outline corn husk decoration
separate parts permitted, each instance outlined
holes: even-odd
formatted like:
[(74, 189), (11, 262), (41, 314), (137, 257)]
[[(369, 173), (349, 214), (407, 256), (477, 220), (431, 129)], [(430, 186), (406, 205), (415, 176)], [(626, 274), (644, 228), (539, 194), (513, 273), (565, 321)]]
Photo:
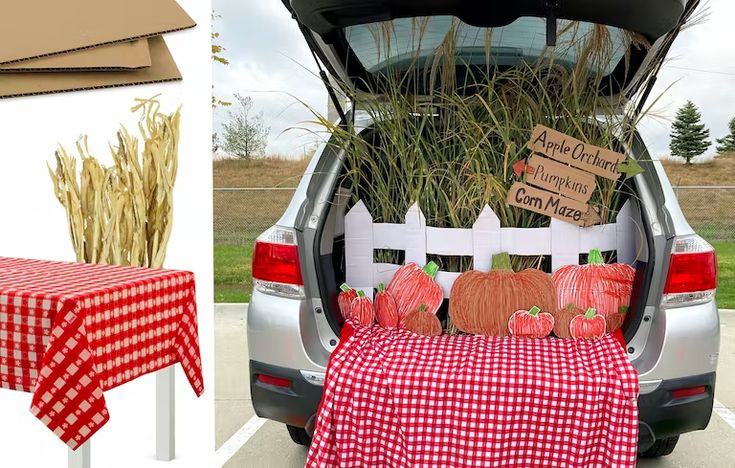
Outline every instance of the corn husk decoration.
[(77, 159), (62, 146), (55, 152), (56, 169), (48, 168), (53, 183), (55, 195), (66, 211), (71, 241), (79, 262), (158, 267), (163, 265), (173, 220), (173, 189), (177, 173), (180, 108), (170, 114), (161, 114), (159, 102), (155, 98), (138, 100), (131, 112), (143, 112), (139, 126), (140, 138), (132, 135), (122, 126), (117, 133), (117, 146), (109, 145), (114, 165), (105, 168), (90, 152), (86, 135), (75, 145), (82, 165), (77, 175)]

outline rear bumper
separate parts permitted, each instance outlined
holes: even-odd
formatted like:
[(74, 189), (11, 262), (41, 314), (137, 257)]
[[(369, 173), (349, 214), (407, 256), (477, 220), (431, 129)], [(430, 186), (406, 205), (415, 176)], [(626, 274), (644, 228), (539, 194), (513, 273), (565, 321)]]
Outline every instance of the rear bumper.
[[(249, 375), (252, 400), (255, 411), (258, 416), (298, 427), (306, 427), (310, 419), (316, 414), (322, 393), (322, 386), (309, 383), (299, 370), (291, 369), (250, 360), (250, 368)], [(260, 374), (287, 379), (291, 382), (290, 387), (286, 388), (264, 383), (257, 379)]]
[[(654, 391), (640, 396), (638, 401), (639, 411), (639, 450), (646, 450), (656, 440), (706, 428), (711, 416), (714, 398), (715, 373), (663, 381)], [(322, 393), (322, 386), (309, 383), (299, 370), (285, 368), (250, 360), (250, 383), (254, 408), (258, 416), (299, 427), (313, 428), (313, 416), (316, 414)], [(259, 373), (287, 379), (291, 382), (290, 388), (285, 388), (263, 383), (258, 380)], [(672, 398), (672, 390), (705, 386), (705, 393), (683, 398)]]
[[(652, 392), (640, 395), (638, 403), (639, 409), (639, 450), (643, 451), (650, 447), (655, 440), (676, 436), (688, 432), (704, 429), (708, 425), (712, 412), (716, 374), (711, 373), (676, 379), (665, 380)], [(704, 393), (681, 398), (674, 398), (671, 390), (699, 387), (705, 387)]]

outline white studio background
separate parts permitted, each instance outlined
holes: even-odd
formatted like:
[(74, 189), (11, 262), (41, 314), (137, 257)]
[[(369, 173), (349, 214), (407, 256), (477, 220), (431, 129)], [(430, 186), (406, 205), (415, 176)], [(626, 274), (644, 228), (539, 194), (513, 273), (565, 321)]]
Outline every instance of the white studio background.
[[(145, 98), (161, 93), (162, 110), (167, 113), (182, 104), (179, 165), (174, 197), (175, 210), (173, 229), (165, 264), (166, 268), (190, 270), (196, 274), (200, 340), (205, 381), (205, 393), (197, 399), (178, 364), (176, 372), (176, 459), (168, 463), (155, 461), (155, 376), (148, 375), (105, 393), (111, 420), (91, 439), (92, 466), (96, 468), (209, 467), (214, 453), (213, 304), (212, 242), (211, 117), (210, 1), (179, 0), (180, 5), (199, 23), (195, 29), (169, 34), (165, 38), (184, 78), (182, 82), (0, 100), (0, 256), (61, 260), (75, 260), (68, 232), (65, 211), (55, 198), (46, 166), (47, 161), (54, 166), (54, 152), (59, 142), (76, 154), (75, 143), (80, 134), (88, 134), (92, 154), (109, 163), (108, 141), (113, 142), (120, 122), (137, 134), (138, 115), (130, 112), (136, 97)], [(29, 412), (32, 394), (0, 388), (0, 466), (13, 468), (38, 467), (48, 468), (65, 467), (67, 463), (67, 447)]]

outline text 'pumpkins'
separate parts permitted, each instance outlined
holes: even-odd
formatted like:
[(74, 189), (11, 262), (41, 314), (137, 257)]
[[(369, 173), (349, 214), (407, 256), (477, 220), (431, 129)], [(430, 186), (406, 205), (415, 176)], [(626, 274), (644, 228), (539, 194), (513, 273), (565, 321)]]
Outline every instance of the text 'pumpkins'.
[(512, 270), (509, 254), (505, 252), (494, 255), (492, 259), (492, 267), (490, 272), (482, 272), (474, 270), (463, 273), (456, 279), (452, 287), (449, 304), (450, 319), (455, 326), (466, 333), (491, 336), (505, 336), (509, 335), (508, 324), (509, 319), (517, 310), (530, 310), (535, 304), (543, 311), (552, 312), (556, 306), (556, 289), (550, 276), (539, 269), (527, 269), (517, 273)]
[(558, 310), (563, 311), (570, 306), (585, 310), (591, 307), (595, 308), (597, 313), (605, 317), (607, 324), (607, 331), (612, 332), (621, 326), (626, 312), (629, 306), (635, 275), (635, 269), (628, 265), (619, 263), (606, 264), (599, 249), (591, 249), (588, 256), (588, 263), (584, 265), (570, 265), (564, 266), (555, 271), (553, 275), (558, 301)]

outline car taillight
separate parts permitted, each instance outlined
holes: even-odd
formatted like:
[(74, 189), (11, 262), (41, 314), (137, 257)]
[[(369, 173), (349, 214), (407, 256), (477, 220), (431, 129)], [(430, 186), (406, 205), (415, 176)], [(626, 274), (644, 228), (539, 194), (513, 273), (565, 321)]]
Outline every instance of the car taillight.
[(669, 267), (663, 294), (662, 305), (668, 307), (677, 307), (707, 302), (713, 299), (717, 283), (717, 264), (715, 252), (712, 246), (699, 236), (693, 235), (675, 239), (669, 263)]
[(303, 297), (303, 283), (300, 266), (298, 248), (295, 233), (292, 229), (275, 226), (267, 230), (256, 239), (254, 249), (252, 263), (252, 274), (254, 282), (254, 288), (260, 292), (287, 297)]

